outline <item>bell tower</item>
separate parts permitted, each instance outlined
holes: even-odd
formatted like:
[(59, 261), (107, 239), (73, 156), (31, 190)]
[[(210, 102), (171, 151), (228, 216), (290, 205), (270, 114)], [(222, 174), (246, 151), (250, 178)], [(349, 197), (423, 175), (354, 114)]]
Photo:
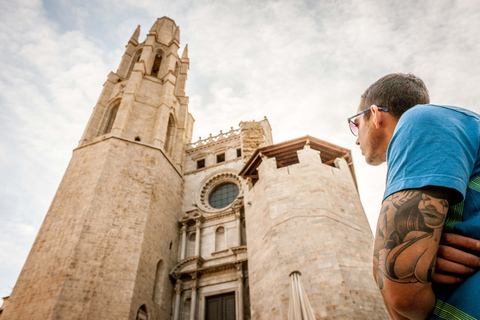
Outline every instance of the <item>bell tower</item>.
[(185, 86), (189, 67), (188, 50), (186, 46), (181, 57), (177, 54), (180, 44), (180, 30), (173, 20), (163, 16), (155, 22), (143, 43), (139, 43), (140, 26), (136, 29), (129, 41), (117, 72), (110, 73), (77, 148), (73, 152), (71, 160), (17, 282), (2, 314), (2, 319), (136, 319), (148, 314), (149, 319), (168, 319), (171, 313), (173, 287), (168, 275), (170, 269), (175, 265), (178, 254), (178, 221), (183, 199), (183, 175), (185, 147), (191, 140), (193, 118), (188, 111), (188, 98), (185, 94)]
[(185, 95), (185, 86), (189, 67), (188, 46), (186, 46), (181, 57), (178, 56), (180, 31), (173, 20), (163, 17), (155, 22), (143, 43), (139, 44), (140, 25), (138, 26), (128, 43), (119, 67), (116, 73), (110, 73), (80, 143), (79, 147), (113, 136), (145, 143), (162, 149), (179, 169), (183, 166), (184, 145), (191, 140), (191, 133), (193, 125), (193, 119), (188, 112), (188, 99)]

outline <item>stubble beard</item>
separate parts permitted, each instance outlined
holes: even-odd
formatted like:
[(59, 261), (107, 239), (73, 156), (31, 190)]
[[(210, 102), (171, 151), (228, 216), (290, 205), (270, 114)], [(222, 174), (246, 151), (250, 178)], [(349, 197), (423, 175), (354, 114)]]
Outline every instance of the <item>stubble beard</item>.
[(381, 137), (372, 135), (371, 140), (370, 153), (366, 156), (366, 160), (367, 164), (374, 166), (377, 166), (381, 164), (386, 161), (386, 152), (383, 150)]

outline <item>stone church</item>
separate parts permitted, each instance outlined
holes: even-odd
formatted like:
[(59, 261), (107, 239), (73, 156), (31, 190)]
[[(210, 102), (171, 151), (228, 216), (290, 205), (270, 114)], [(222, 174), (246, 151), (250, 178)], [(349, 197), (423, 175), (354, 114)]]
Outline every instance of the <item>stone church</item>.
[(316, 319), (384, 319), (388, 317), (371, 275), (373, 237), (359, 198), (350, 151), (309, 135), (274, 145), (269, 120), (240, 122), (239, 127), (192, 143), (193, 116), (189, 112), (185, 88), (189, 66), (188, 47), (179, 56), (180, 40), (179, 27), (170, 18), (164, 17), (154, 23), (144, 42), (139, 43), (139, 27), (129, 41), (117, 72), (110, 73), (77, 148), (73, 152), (72, 158), (11, 295), (4, 305), (0, 319), (136, 319), (209, 320), (286, 319), (293, 300), (291, 274), (297, 274)]

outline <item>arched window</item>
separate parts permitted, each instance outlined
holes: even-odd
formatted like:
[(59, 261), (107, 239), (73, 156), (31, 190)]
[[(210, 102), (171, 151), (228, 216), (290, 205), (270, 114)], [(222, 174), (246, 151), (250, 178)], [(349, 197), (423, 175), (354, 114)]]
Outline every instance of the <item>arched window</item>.
[(190, 257), (194, 256), (195, 252), (195, 248), (196, 234), (197, 233), (193, 232), (188, 236), (187, 245), (187, 250), (186, 257)]
[(142, 305), (139, 309), (137, 313), (137, 315), (136, 320), (148, 320), (148, 315), (147, 310), (145, 305)]
[(167, 131), (166, 135), (164, 148), (167, 153), (170, 154), (173, 147), (175, 131), (175, 121), (172, 114), (170, 114), (168, 123), (167, 127)]
[(142, 50), (138, 50), (134, 55), (129, 70), (127, 74), (127, 78), (129, 78), (134, 67), (135, 63), (139, 61), (141, 56)]
[(164, 278), (165, 268), (164, 264), (162, 260), (160, 260), (157, 265), (156, 271), (154, 288), (153, 297), (153, 301), (158, 304), (161, 304), (162, 300), (163, 291), (164, 285)]
[(221, 251), (226, 249), (226, 240), (225, 229), (224, 227), (220, 227), (216, 229), (215, 234), (215, 251)]
[(110, 108), (109, 112), (108, 112), (101, 129), (99, 132), (99, 136), (100, 135), (106, 134), (111, 132), (116, 116), (119, 108), (120, 102), (119, 102), (114, 105), (114, 106)]
[(155, 59), (152, 68), (151, 75), (157, 77), (159, 73), (161, 65), (162, 59), (162, 55), (159, 53), (157, 53), (155, 57)]

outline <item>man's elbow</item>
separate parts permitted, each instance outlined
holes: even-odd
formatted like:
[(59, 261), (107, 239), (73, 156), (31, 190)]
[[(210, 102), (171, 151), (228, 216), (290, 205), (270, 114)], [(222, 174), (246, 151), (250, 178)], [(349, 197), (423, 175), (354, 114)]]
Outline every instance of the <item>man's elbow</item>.
[(412, 319), (424, 319), (432, 311), (435, 304), (435, 297), (430, 284), (414, 283), (396, 283), (386, 280), (386, 282), (380, 290), (384, 300), (387, 305), (397, 312)]
[(392, 308), (398, 311), (411, 309), (414, 303), (413, 298), (412, 300), (412, 295), (404, 293), (405, 292), (400, 292), (397, 290), (390, 289), (390, 290), (384, 288), (383, 290), (381, 289), (380, 291), (386, 304), (387, 304)]

